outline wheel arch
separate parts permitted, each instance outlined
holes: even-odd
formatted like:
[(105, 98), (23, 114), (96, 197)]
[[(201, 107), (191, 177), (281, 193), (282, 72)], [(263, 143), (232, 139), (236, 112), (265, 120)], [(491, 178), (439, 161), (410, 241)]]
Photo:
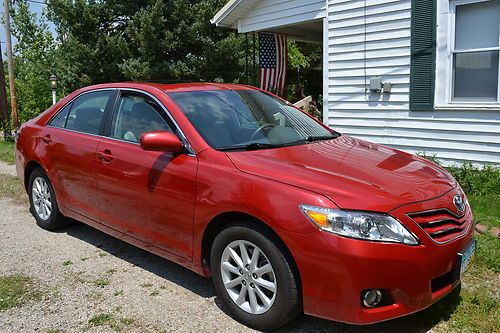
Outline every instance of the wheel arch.
[(43, 167), (39, 162), (32, 160), (27, 163), (25, 168), (24, 171), (24, 185), (27, 192), (28, 190), (30, 177), (32, 172), (37, 168), (40, 168), (46, 173), (45, 169)]
[(291, 252), (276, 231), (263, 221), (251, 215), (241, 212), (233, 211), (231, 212), (225, 212), (218, 215), (211, 220), (206, 227), (203, 234), (201, 252), (203, 266), (209, 270), (210, 264), (210, 255), (213, 242), (220, 231), (221, 231), (232, 223), (244, 221), (254, 224), (264, 229), (274, 237), (275, 243), (289, 261), (292, 269), (298, 281), (299, 295), (301, 295), (302, 288), (300, 272), (293, 256)]

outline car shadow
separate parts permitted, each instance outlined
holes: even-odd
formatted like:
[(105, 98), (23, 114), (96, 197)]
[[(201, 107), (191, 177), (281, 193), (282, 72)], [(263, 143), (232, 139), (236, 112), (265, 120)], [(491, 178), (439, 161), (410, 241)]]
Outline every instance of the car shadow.
[(365, 332), (404, 333), (422, 333), (428, 331), (440, 322), (448, 320), (462, 300), (460, 294), (461, 286), (459, 286), (444, 298), (430, 307), (426, 309), (411, 315), (376, 324), (361, 326), (345, 324), (305, 315), (299, 317), (276, 332), (327, 332), (360, 333)]
[[(183, 287), (204, 298), (210, 298), (215, 296), (215, 291), (210, 279), (201, 276), (177, 264), (115, 238), (84, 224), (75, 221), (75, 223), (58, 231), (88, 243), (112, 255), (144, 269), (179, 286)], [(461, 301), (460, 291), (461, 287), (459, 286), (443, 299), (423, 311), (404, 317), (377, 324), (362, 326), (351, 325), (339, 323), (328, 320), (305, 315), (300, 316), (276, 332), (338, 332), (355, 333), (368, 332), (421, 333), (426, 332), (443, 320), (449, 319)], [(219, 309), (229, 316), (230, 314), (222, 301), (216, 296), (215, 303)]]
[(215, 291), (210, 279), (201, 276), (173, 262), (163, 258), (118, 239), (85, 224), (76, 221), (69, 226), (57, 231), (86, 242), (94, 246), (107, 253), (148, 271), (162, 278), (191, 291), (206, 299), (215, 296)]

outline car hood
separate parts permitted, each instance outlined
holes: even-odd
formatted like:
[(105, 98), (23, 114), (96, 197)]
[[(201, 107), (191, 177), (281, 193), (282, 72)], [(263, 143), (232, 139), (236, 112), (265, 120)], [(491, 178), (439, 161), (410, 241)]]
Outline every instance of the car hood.
[(275, 149), (226, 153), (229, 158), (240, 171), (285, 183), (324, 195), (334, 202), (340, 208), (388, 212), (402, 205), (426, 200), (437, 197), (457, 186), (456, 182), (445, 170), (426, 160), (391, 148), (346, 136), (342, 136), (337, 139)]

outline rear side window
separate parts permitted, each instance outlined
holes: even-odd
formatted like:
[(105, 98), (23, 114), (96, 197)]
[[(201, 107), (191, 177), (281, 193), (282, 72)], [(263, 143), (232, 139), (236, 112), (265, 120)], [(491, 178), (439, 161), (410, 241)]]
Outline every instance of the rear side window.
[(70, 103), (60, 110), (56, 116), (50, 121), (49, 125), (56, 127), (63, 128), (66, 126), (66, 121), (68, 117), (69, 112), (71, 109), (72, 103)]
[(77, 98), (71, 103), (66, 106), (54, 117), (50, 123), (51, 126), (65, 128), (80, 132), (91, 134), (99, 134), (101, 124), (106, 106), (112, 94), (112, 91), (98, 91), (87, 93)]

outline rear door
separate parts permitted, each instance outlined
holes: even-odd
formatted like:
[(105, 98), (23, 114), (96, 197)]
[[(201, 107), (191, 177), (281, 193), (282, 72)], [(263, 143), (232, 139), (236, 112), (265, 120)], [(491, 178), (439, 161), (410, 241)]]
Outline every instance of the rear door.
[(45, 146), (44, 162), (59, 196), (58, 201), (63, 204), (65, 208), (96, 221), (99, 219), (99, 214), (95, 176), (97, 147), (103, 126), (104, 114), (111, 107), (116, 91), (112, 90), (100, 90), (85, 93), (79, 96), (62, 108), (44, 129), (42, 141)]
[(118, 97), (114, 111), (108, 125), (107, 138), (103, 138), (98, 147), (99, 159), (96, 176), (99, 193), (100, 216), (102, 223), (155, 246), (174, 253), (188, 259), (192, 259), (193, 227), (193, 219), (195, 196), (195, 184), (198, 162), (195, 154), (146, 151), (139, 146), (140, 136), (147, 131), (161, 130), (174, 132), (183, 140), (180, 132), (169, 117), (165, 108), (152, 96), (130, 91), (122, 91)]

